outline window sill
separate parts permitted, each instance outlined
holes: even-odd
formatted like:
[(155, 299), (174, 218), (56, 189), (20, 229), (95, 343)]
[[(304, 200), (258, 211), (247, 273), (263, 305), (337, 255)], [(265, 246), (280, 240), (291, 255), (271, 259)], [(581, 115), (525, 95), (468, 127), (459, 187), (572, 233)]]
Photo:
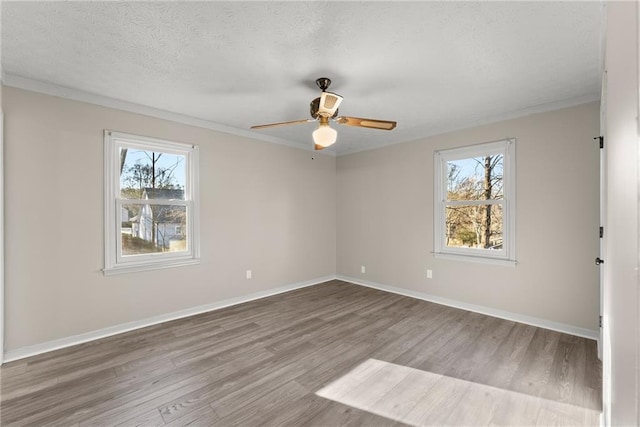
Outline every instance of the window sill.
[(485, 264), (506, 266), (510, 267), (514, 267), (517, 265), (517, 261), (513, 260), (493, 258), (484, 257), (467, 255), (456, 254), (442, 253), (434, 253), (434, 257), (440, 259), (471, 262)]
[(160, 263), (152, 263), (121, 265), (106, 268), (102, 270), (104, 275), (107, 276), (130, 273), (158, 270), (169, 268), (200, 264), (200, 258), (195, 259), (191, 258), (190, 259), (176, 260), (164, 261)]

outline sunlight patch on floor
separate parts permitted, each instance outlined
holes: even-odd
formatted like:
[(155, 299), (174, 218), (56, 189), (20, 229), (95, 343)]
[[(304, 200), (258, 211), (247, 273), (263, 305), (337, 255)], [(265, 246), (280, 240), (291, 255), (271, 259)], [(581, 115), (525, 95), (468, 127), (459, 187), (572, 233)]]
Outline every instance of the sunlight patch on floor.
[(393, 420), (416, 426), (431, 425), (573, 425), (579, 426), (598, 425), (600, 412), (593, 410), (512, 391), (420, 370), (374, 359), (368, 359), (340, 378), (316, 392), (316, 395)]

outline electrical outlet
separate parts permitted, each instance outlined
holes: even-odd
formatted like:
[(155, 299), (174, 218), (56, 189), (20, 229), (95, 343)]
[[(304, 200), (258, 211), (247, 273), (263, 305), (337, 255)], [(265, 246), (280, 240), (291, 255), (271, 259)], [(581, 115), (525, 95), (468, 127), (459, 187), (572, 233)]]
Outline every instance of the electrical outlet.
[(252, 277), (252, 270), (246, 270), (246, 279), (251, 279)]
[(433, 271), (431, 269), (427, 269), (427, 278), (431, 279), (432, 277), (433, 279)]
[(366, 273), (366, 269), (365, 266), (361, 266), (361, 273), (364, 274)]

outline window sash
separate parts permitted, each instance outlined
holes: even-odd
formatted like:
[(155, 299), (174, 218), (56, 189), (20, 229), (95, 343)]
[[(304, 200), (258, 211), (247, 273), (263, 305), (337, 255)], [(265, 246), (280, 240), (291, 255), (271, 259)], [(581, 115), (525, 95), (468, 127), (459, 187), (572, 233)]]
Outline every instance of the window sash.
[[(441, 237), (442, 238), (441, 247), (443, 248), (442, 253), (454, 253), (462, 255), (479, 256), (493, 258), (505, 258), (506, 252), (506, 248), (505, 244), (506, 240), (506, 225), (507, 215), (505, 215), (506, 205), (506, 201), (502, 200), (498, 200), (496, 201), (488, 201), (494, 203), (447, 203), (443, 204), (443, 208), (442, 217), (445, 219), (444, 230)], [(503, 245), (501, 249), (494, 249), (471, 247), (459, 247), (447, 245), (446, 220), (446, 208), (449, 206), (472, 206), (470, 205), (477, 206), (491, 205), (494, 206), (501, 206), (503, 214), (501, 222), (502, 226)]]
[(471, 206), (488, 205), (498, 205), (506, 203), (504, 199), (488, 199), (486, 200), (449, 200), (441, 202), (446, 206), (466, 206), (473, 205)]
[[(185, 177), (184, 200), (193, 200), (193, 187), (192, 172), (193, 154), (196, 146), (190, 146), (192, 150), (187, 150), (185, 144), (181, 144), (168, 141), (160, 143), (157, 139), (138, 137), (147, 142), (142, 143), (134, 140), (129, 136), (122, 137), (121, 134), (112, 133), (112, 137), (114, 141), (113, 148), (113, 154), (118, 160), (122, 148), (131, 149), (129, 148), (147, 151), (151, 151), (184, 156), (185, 158)], [(112, 166), (116, 168), (113, 178), (113, 188), (112, 197), (119, 199), (124, 199), (121, 197), (120, 176), (120, 165), (118, 161)], [(128, 200), (148, 200), (146, 199), (125, 199)], [(113, 134), (117, 135), (114, 138)]]
[[(434, 169), (436, 178), (434, 184), (434, 255), (446, 257), (449, 255), (462, 257), (470, 261), (486, 259), (501, 263), (506, 262), (510, 265), (515, 265), (515, 139), (508, 139), (499, 141), (452, 149), (438, 151), (434, 152)], [(503, 244), (502, 249), (467, 248), (447, 246), (446, 215), (446, 207), (457, 206), (481, 206), (483, 205), (501, 205), (503, 215), (502, 222)], [(502, 199), (475, 200), (448, 200), (448, 162), (455, 160), (462, 160), (476, 157), (491, 156), (498, 154), (503, 155), (503, 178), (504, 186)]]
[(123, 255), (122, 238), (122, 225), (121, 214), (123, 206), (132, 204), (128, 199), (116, 200), (116, 262), (123, 265), (128, 264), (132, 265), (152, 263), (156, 262), (161, 263), (167, 260), (174, 260), (189, 259), (193, 258), (193, 228), (191, 219), (193, 210), (193, 203), (189, 201), (181, 201), (174, 203), (158, 203), (157, 199), (146, 201), (142, 201), (136, 200), (137, 203), (132, 203), (137, 205), (186, 206), (186, 233), (184, 233), (187, 240), (187, 246), (185, 251), (173, 252), (162, 252), (142, 254), (127, 255)]
[(193, 202), (190, 200), (164, 199), (130, 199), (116, 198), (116, 202), (125, 205), (164, 205), (183, 206), (187, 206)]
[[(103, 271), (105, 275), (127, 272), (141, 271), (199, 263), (199, 243), (198, 232), (199, 228), (198, 175), (198, 151), (196, 146), (187, 144), (104, 130), (105, 186), (104, 190), (105, 200), (104, 222), (105, 226), (105, 262)], [(122, 231), (121, 210), (124, 205), (145, 205), (186, 206), (186, 229), (184, 234), (187, 240), (187, 250), (178, 252), (164, 252), (122, 256)], [(166, 199), (127, 199), (121, 197), (120, 176), (120, 148), (137, 149), (185, 156), (185, 169), (184, 200)]]

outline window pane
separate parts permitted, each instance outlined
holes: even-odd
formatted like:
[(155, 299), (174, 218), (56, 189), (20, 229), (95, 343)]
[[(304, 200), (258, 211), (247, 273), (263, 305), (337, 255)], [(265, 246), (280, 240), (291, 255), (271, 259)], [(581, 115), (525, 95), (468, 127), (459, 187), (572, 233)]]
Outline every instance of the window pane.
[(120, 147), (120, 193), (122, 198), (135, 199), (173, 199), (184, 200), (184, 192), (186, 177), (186, 156), (163, 152), (142, 150), (134, 148)]
[(501, 153), (496, 155), (484, 156), (451, 161), (447, 161), (447, 200), (478, 200), (503, 199), (503, 175), (504, 157)]
[(187, 251), (186, 228), (186, 206), (151, 204), (136, 205), (131, 204), (121, 206), (121, 224), (122, 256), (145, 254), (159, 252), (180, 252)]
[(498, 205), (484, 205), (472, 206), (468, 205), (458, 206), (446, 206), (446, 226), (445, 235), (447, 247), (470, 248), (501, 250), (503, 246), (503, 208), (499, 203)]

